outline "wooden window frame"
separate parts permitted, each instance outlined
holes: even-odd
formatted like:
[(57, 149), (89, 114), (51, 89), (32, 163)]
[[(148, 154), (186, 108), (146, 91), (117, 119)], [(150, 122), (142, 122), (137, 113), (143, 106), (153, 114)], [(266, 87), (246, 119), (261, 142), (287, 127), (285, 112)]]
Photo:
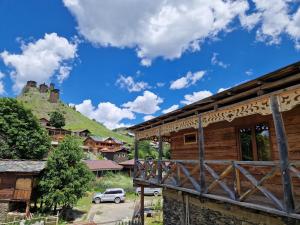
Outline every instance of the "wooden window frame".
[(258, 158), (258, 153), (256, 140), (255, 131), (255, 126), (262, 123), (267, 125), (269, 128), (269, 134), (270, 152), (270, 160), (268, 161), (273, 161), (273, 149), (271, 135), (272, 137), (270, 123), (269, 121), (255, 121), (254, 123), (246, 124), (248, 125), (239, 126), (236, 128), (237, 140), (239, 152), (239, 160), (243, 161), (242, 156), (242, 150), (240, 136), (240, 129), (252, 128), (251, 129), (251, 137), (252, 147), (253, 161), (260, 161)]
[[(183, 137), (184, 145), (197, 144), (198, 143), (198, 139), (197, 132), (189, 132), (191, 133), (187, 133), (183, 134)], [(195, 140), (197, 141), (193, 142), (186, 142), (185, 136), (186, 137), (188, 135), (190, 135), (193, 134), (195, 135)]]

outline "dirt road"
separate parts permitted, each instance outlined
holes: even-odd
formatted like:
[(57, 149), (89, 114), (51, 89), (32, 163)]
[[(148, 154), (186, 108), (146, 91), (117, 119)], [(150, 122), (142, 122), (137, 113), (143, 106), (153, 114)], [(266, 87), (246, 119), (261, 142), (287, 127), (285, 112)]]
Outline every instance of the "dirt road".
[[(126, 202), (118, 204), (112, 203), (107, 203), (93, 204), (88, 214), (88, 217), (89, 221), (92, 221), (98, 224), (109, 225), (115, 225), (117, 221), (123, 220), (126, 219), (131, 219), (133, 215), (135, 205), (135, 201), (139, 201), (137, 200), (126, 200)], [(153, 201), (154, 197), (147, 196), (145, 199), (145, 205), (149, 204)]]

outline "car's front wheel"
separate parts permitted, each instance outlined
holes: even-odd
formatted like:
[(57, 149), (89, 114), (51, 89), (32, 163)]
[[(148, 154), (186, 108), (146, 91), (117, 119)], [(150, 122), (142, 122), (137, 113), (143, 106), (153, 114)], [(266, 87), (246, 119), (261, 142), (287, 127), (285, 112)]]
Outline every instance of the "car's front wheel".
[(101, 199), (99, 198), (95, 198), (94, 202), (97, 204), (100, 204), (101, 203)]
[(114, 201), (117, 205), (118, 204), (122, 201), (121, 200), (118, 196), (117, 199), (116, 197)]

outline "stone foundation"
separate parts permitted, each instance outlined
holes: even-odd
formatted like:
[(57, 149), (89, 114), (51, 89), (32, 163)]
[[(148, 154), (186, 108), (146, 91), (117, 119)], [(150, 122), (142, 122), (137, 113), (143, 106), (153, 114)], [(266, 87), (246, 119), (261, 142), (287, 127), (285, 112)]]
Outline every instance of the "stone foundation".
[(197, 196), (168, 189), (163, 191), (164, 205), (163, 204), (164, 216), (164, 225), (211, 225), (215, 224), (220, 225), (300, 225), (300, 220), (293, 219), (263, 212), (234, 205)]
[(6, 218), (7, 215), (10, 209), (9, 202), (0, 202), (0, 222), (5, 222)]

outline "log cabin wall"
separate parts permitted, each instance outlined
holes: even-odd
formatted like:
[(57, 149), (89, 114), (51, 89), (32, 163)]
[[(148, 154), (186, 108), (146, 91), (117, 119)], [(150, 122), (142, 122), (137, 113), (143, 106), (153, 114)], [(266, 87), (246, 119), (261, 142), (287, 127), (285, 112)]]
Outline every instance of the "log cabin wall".
[[(274, 125), (271, 114), (267, 116), (255, 115), (236, 119), (230, 123), (225, 121), (209, 125), (208, 127), (204, 128), (205, 146), (205, 160), (241, 160), (240, 148), (238, 138), (238, 129), (259, 123), (267, 123), (269, 127), (270, 131), (271, 159), (274, 160), (279, 160), (279, 156), (277, 146)], [(300, 160), (300, 106), (299, 106), (291, 110), (283, 113), (283, 117), (288, 141), (289, 147), (289, 160)], [(184, 144), (184, 134), (197, 133), (197, 129), (187, 129), (177, 132), (171, 133), (171, 159), (176, 160), (195, 160), (199, 159), (198, 143), (188, 144)]]
[[(279, 155), (277, 147), (275, 130), (273, 120), (271, 115), (264, 116), (258, 115), (254, 115), (236, 119), (230, 123), (226, 121), (208, 125), (210, 126), (204, 128), (205, 154), (205, 160), (242, 160), (238, 133), (239, 129), (260, 123), (265, 123), (269, 125), (270, 138), (271, 160), (275, 161), (279, 160)], [(296, 160), (300, 160), (300, 106), (295, 108), (282, 114), (284, 121), (289, 147), (289, 157), (290, 161)], [(187, 129), (182, 131), (171, 133), (171, 159), (176, 160), (198, 160), (199, 156), (198, 143), (188, 144), (184, 144), (184, 134), (197, 133), (197, 129)], [(274, 193), (278, 198), (282, 198), (282, 181), (279, 167), (277, 172), (273, 178), (265, 182), (264, 186)], [(250, 166), (243, 166), (259, 181), (263, 176), (271, 171), (271, 167), (266, 167), (254, 168)], [(294, 196), (296, 201), (300, 202), (300, 180), (295, 177), (292, 178), (294, 189)], [(199, 170), (193, 168), (193, 165), (185, 164), (186, 168), (190, 171), (192, 176), (199, 181)], [(209, 165), (220, 175), (226, 168), (225, 166), (215, 165)], [(246, 179), (242, 177), (241, 184), (245, 189), (251, 187), (251, 183)], [(206, 171), (206, 176), (208, 181), (212, 181), (210, 176)], [(184, 177), (182, 173), (181, 175), (182, 179)]]
[(30, 200), (33, 186), (33, 177), (29, 175), (17, 174), (4, 173), (0, 174), (0, 200), (17, 201), (26, 201)]

